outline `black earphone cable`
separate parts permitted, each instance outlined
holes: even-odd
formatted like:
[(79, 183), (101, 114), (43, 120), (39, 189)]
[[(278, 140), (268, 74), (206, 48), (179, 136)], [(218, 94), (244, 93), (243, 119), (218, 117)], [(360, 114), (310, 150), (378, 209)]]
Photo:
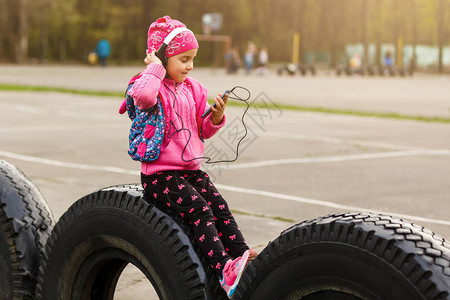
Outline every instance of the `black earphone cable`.
[[(249, 106), (248, 100), (250, 99), (251, 95), (250, 91), (246, 88), (241, 86), (235, 86), (229, 91), (229, 99), (232, 99), (238, 101), (243, 102), (247, 105), (242, 115), (241, 120), (242, 124), (244, 128), (244, 134), (239, 140), (236, 146), (236, 154), (234, 158), (235, 159), (227, 160), (223, 160), (211, 161), (212, 159), (208, 157), (204, 157), (202, 158), (206, 159), (205, 163), (210, 164), (219, 163), (223, 163), (236, 162), (239, 157), (239, 148), (242, 141), (244, 140), (248, 133), (248, 130), (245, 121), (245, 116), (249, 109), (250, 104)], [(241, 89), (245, 90), (248, 94), (248, 97), (244, 99), (242, 98), (233, 91), (236, 89)], [(202, 119), (201, 129), (202, 131), (203, 125), (203, 120), (205, 119)]]
[[(181, 121), (181, 129), (176, 129), (175, 124), (170, 119), (170, 123), (168, 133), (168, 138), (170, 138), (175, 134), (182, 131), (187, 131), (189, 134), (188, 139), (185, 145), (181, 154), (181, 159), (185, 162), (189, 162), (200, 159), (206, 159), (205, 164), (224, 163), (235, 162), (239, 156), (239, 148), (242, 141), (244, 140), (248, 133), (247, 127), (245, 123), (245, 116), (248, 111), (250, 104), (249, 106), (248, 100), (250, 99), (251, 95), (250, 91), (246, 88), (241, 86), (236, 86), (228, 92), (229, 98), (235, 100), (246, 103), (246, 107), (242, 115), (241, 119), (245, 132), (243, 136), (239, 140), (236, 146), (236, 154), (234, 158), (230, 160), (222, 160), (212, 161), (212, 158), (204, 156), (200, 157), (196, 157), (191, 159), (185, 159), (184, 154), (187, 148), (192, 137), (192, 133), (189, 129), (184, 127), (184, 122), (182, 118), (175, 108), (177, 98), (174, 92), (165, 84), (164, 85), (167, 90), (171, 92), (174, 98), (173, 105), (173, 110)], [(241, 89), (247, 92), (249, 96), (244, 99), (242, 98), (234, 92), (237, 89)], [(200, 139), (202, 137), (203, 122), (204, 121), (203, 117), (200, 126)], [(176, 130), (171, 134), (170, 134), (172, 125)]]

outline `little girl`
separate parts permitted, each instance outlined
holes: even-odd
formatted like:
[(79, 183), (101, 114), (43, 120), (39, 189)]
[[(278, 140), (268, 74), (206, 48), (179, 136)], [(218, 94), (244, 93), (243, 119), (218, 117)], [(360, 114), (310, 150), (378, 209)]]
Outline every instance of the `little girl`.
[[(202, 253), (208, 260), (220, 278), (220, 282), (227, 294), (231, 298), (247, 262), (255, 258), (258, 253), (248, 247), (225, 201), (215, 187), (206, 173), (200, 170), (200, 165), (204, 152), (203, 140), (212, 137), (225, 123), (226, 118), (224, 112), (228, 97), (219, 95), (214, 99), (215, 107), (207, 105), (207, 89), (197, 81), (187, 76), (193, 68), (193, 62), (199, 47), (194, 35), (183, 23), (166, 16), (153, 22), (149, 27), (147, 56), (144, 61), (148, 67), (131, 80), (127, 92), (127, 98), (121, 106), (120, 113), (127, 111), (133, 122), (130, 134), (130, 143), (129, 154), (135, 159), (141, 161), (141, 180), (146, 198), (167, 206), (187, 220), (193, 229), (193, 233)], [(211, 113), (205, 118), (200, 117), (210, 107)], [(158, 51), (162, 46), (166, 48), (162, 58)]]

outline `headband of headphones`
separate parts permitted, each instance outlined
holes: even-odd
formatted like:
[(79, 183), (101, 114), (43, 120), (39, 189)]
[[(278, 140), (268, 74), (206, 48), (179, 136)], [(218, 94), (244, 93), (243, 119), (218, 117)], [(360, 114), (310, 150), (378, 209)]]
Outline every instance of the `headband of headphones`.
[(168, 66), (167, 65), (167, 57), (165, 53), (167, 47), (171, 40), (175, 38), (178, 34), (186, 31), (190, 31), (191, 32), (188, 28), (184, 27), (179, 27), (177, 28), (176, 28), (167, 35), (162, 44), (158, 50), (155, 55), (160, 59), (164, 67)]
[(188, 28), (184, 27), (180, 27), (176, 28), (167, 35), (163, 42), (163, 44), (164, 44), (168, 45), (173, 38), (180, 33), (184, 32), (185, 31), (191, 31)]

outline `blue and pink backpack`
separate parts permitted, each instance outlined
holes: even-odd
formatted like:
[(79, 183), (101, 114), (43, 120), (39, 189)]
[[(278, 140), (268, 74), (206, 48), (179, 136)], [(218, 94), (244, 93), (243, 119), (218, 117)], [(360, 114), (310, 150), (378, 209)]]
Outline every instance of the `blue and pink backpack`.
[[(148, 109), (141, 109), (134, 104), (134, 99), (128, 93), (140, 75), (131, 78), (127, 90), (126, 97), (119, 111), (121, 113), (125, 113), (125, 108), (132, 123), (129, 134), (129, 144), (128, 153), (132, 159), (142, 162), (151, 162), (157, 159), (160, 153), (164, 137), (165, 129), (166, 119), (170, 121), (170, 116), (168, 112), (165, 108), (160, 93), (157, 98), (157, 104)], [(206, 102), (206, 96), (199, 100), (194, 97), (196, 109), (196, 116), (199, 135), (201, 138), (201, 126), (202, 122), (201, 115), (205, 110)], [(202, 89), (205, 89), (197, 81), (187, 78), (186, 80), (192, 87), (194, 95)]]

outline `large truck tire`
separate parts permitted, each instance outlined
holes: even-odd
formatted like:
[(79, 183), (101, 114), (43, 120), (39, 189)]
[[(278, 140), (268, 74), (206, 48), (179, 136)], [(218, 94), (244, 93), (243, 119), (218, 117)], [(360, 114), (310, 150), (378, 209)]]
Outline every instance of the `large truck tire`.
[(26, 176), (17, 168), (4, 160), (0, 160), (0, 299), (11, 300), (30, 298), (34, 297), (38, 271), (45, 245), (55, 223), (54, 218), (50, 209), (40, 192)]
[(393, 217), (369, 213), (349, 213), (332, 215), (300, 223), (286, 230), (275, 240), (268, 245), (253, 262), (249, 264), (243, 275), (233, 298), (255, 300), (293, 299), (312, 300), (401, 299), (415, 300), (432, 299), (450, 299), (450, 247), (446, 241), (427, 229)]
[(220, 287), (217, 277), (209, 266), (197, 253), (198, 248), (193, 243), (189, 227), (174, 216), (170, 215), (142, 198), (142, 185), (123, 185), (103, 189), (88, 195), (74, 203), (55, 225), (52, 235), (47, 244), (45, 257), (39, 271), (37, 294), (38, 299), (85, 300), (113, 299), (115, 288), (121, 273), (127, 264), (131, 263), (141, 270), (152, 284), (160, 299), (167, 300), (192, 299), (225, 299), (226, 295)]

